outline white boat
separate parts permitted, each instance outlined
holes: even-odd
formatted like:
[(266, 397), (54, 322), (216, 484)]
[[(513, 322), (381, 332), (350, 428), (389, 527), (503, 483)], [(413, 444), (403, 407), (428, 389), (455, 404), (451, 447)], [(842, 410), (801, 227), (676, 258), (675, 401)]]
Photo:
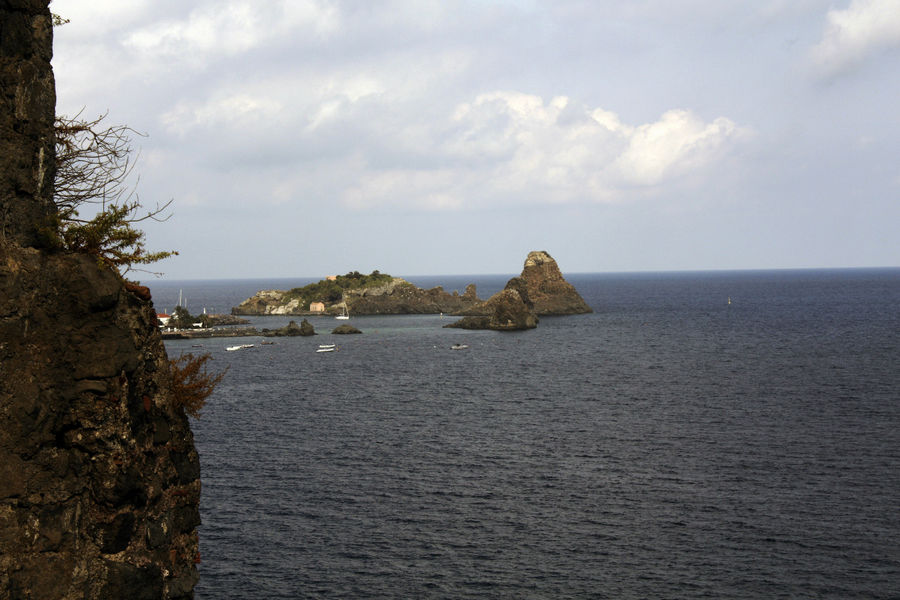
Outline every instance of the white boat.
[(335, 344), (320, 344), (319, 347), (320, 349), (335, 348)]
[(453, 344), (450, 349), (457, 350), (468, 349), (469, 346), (466, 344)]
[(336, 351), (336, 346), (335, 348), (333, 344), (329, 347), (319, 347), (316, 351), (317, 353), (332, 352)]
[(253, 348), (255, 344), (241, 344), (243, 345), (238, 345), (226, 347), (226, 351), (235, 351), (244, 349)]
[(350, 318), (349, 315), (346, 310), (346, 307), (342, 307), (342, 311), (340, 315), (336, 315), (334, 319), (343, 320), (347, 320)]

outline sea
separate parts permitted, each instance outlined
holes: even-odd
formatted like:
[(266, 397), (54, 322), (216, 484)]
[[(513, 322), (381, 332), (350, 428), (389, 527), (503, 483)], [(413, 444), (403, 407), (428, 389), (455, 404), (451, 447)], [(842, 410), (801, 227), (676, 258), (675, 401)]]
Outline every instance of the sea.
[[(502, 332), (446, 329), (450, 315), (350, 316), (361, 335), (333, 335), (334, 318), (312, 317), (315, 337), (225, 339), (167, 341), (168, 354), (210, 353), (212, 369), (227, 373), (192, 426), (202, 466), (199, 584), (195, 596), (201, 600), (327, 598), (505, 599), (780, 598), (900, 598), (900, 268), (878, 269), (565, 274), (595, 312), (584, 315), (542, 318), (534, 331)], [(226, 312), (261, 289), (286, 289), (312, 282), (313, 278), (198, 281), (148, 281), (158, 311), (171, 311), (180, 298), (190, 312)], [(461, 291), (474, 282), (482, 299), (503, 287), (510, 275), (405, 277), (417, 285)], [(257, 327), (279, 328), (295, 317), (251, 317)], [(253, 342), (253, 348), (229, 352), (225, 346)], [(319, 345), (334, 343), (336, 352), (318, 353)]]

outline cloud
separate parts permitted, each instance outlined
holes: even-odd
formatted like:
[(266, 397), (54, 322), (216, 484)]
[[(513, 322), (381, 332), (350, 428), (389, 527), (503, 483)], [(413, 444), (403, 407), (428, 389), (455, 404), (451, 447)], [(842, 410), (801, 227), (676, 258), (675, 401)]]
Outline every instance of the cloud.
[[(749, 132), (724, 116), (708, 121), (690, 110), (659, 105), (645, 112), (658, 118), (626, 118), (595, 104), (605, 93), (578, 91), (593, 100), (593, 107), (551, 91), (571, 89), (564, 80), (531, 87), (527, 81), (512, 81), (508, 91), (495, 90), (496, 80), (518, 71), (506, 63), (491, 63), (479, 28), (499, 27), (514, 11), (510, 5), (498, 12), (473, 5), (456, 12), (437, 0), (416, 4), (400, 1), (385, 6), (310, 0), (290, 2), (233, 0), (172, 5), (174, 9), (147, 14), (150, 4), (120, 17), (129, 26), (106, 37), (104, 70), (79, 78), (93, 86), (102, 85), (131, 101), (122, 102), (148, 123), (153, 143), (182, 158), (171, 160), (170, 168), (195, 169), (196, 178), (242, 177), (247, 189), (267, 190), (260, 201), (287, 204), (294, 198), (326, 197), (354, 210), (402, 209), (452, 211), (499, 206), (623, 202), (710, 175)], [(489, 67), (502, 70), (502, 76), (481, 69)], [(237, 193), (233, 184), (224, 193)], [(466, 20), (468, 10), (478, 18)]]
[(267, 3), (236, 1), (202, 5), (183, 17), (149, 24), (130, 33), (125, 41), (125, 45), (143, 53), (199, 60), (206, 55), (215, 54), (218, 58), (239, 54), (271, 42), (273, 38), (289, 35), (326, 35), (334, 31), (338, 26), (337, 12), (332, 7), (314, 0), (280, 3)]
[(820, 42), (811, 50), (811, 57), (815, 66), (826, 76), (833, 76), (846, 71), (862, 63), (875, 54), (887, 49), (900, 46), (900, 0), (853, 0), (846, 10), (831, 9), (827, 14), (827, 23)]
[(411, 204), (419, 208), (445, 210), (487, 205), (623, 202), (633, 190), (651, 191), (688, 174), (699, 174), (722, 161), (728, 150), (746, 138), (750, 131), (721, 116), (708, 124), (688, 110), (669, 110), (656, 121), (635, 126), (624, 124), (615, 113), (598, 108), (592, 110), (560, 95), (545, 103), (540, 97), (519, 92), (499, 91), (481, 94), (469, 102), (461, 103), (443, 124), (435, 124), (429, 134), (434, 150), (425, 145), (418, 151), (435, 153), (435, 168), (414, 170), (400, 168), (364, 174), (344, 197), (353, 207)]

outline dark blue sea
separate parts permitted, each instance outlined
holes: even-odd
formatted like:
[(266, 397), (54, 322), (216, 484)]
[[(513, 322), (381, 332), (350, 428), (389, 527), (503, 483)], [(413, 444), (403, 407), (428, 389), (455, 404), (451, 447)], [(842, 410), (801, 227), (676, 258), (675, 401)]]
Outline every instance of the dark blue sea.
[[(588, 315), (542, 318), (537, 330), (515, 333), (442, 329), (449, 316), (351, 317), (363, 335), (333, 336), (334, 318), (310, 318), (319, 335), (227, 353), (227, 344), (259, 342), (258, 338), (166, 342), (169, 354), (210, 352), (215, 368), (230, 370), (193, 426), (202, 464), (200, 600), (324, 598), (840, 598), (900, 598), (900, 269), (566, 275), (596, 312)], [(260, 289), (293, 287), (313, 280), (149, 281), (158, 310), (171, 310), (181, 293), (190, 312), (225, 312)], [(407, 277), (419, 286), (460, 290), (473, 281), (484, 298), (505, 285), (505, 276)], [(289, 318), (256, 317), (257, 327), (280, 327)], [(316, 353), (323, 343), (337, 343), (338, 352)]]

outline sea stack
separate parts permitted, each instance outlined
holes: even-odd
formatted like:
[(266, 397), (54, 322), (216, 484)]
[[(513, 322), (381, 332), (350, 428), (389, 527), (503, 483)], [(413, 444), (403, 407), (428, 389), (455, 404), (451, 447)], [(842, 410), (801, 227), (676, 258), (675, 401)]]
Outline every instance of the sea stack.
[(590, 313), (591, 309), (571, 284), (565, 281), (555, 260), (546, 251), (533, 251), (528, 254), (521, 275), (511, 279), (503, 290), (485, 301), (456, 314), (465, 316), (461, 320), (445, 326), (451, 328), (509, 330), (531, 329), (537, 326), (539, 316), (568, 315)]
[(520, 277), (525, 283), (528, 295), (534, 306), (536, 314), (540, 316), (581, 314), (593, 312), (573, 286), (565, 280), (555, 260), (545, 251), (533, 251), (528, 254)]

